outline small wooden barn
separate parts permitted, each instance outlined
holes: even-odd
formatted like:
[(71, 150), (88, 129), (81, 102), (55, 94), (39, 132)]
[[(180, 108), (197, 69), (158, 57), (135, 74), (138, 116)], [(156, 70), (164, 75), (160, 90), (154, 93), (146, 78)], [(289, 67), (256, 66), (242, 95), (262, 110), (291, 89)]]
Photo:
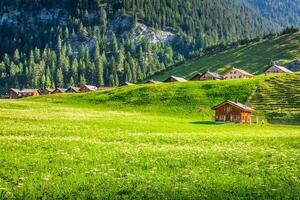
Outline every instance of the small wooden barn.
[(79, 93), (80, 92), (80, 88), (78, 87), (69, 87), (66, 91), (66, 93)]
[(187, 80), (183, 78), (174, 76), (172, 76), (170, 77), (164, 81), (165, 83), (180, 82), (187, 82)]
[(20, 97), (20, 90), (19, 89), (11, 88), (6, 92), (8, 93), (6, 93), (8, 98), (11, 99), (16, 99)]
[(161, 82), (153, 80), (150, 80), (145, 83), (147, 84), (160, 84)]
[(270, 74), (285, 73), (293, 73), (292, 71), (283, 66), (282, 66), (275, 64), (273, 64), (269, 66), (268, 67), (264, 72), (266, 74)]
[(225, 122), (234, 123), (240, 123), (251, 124), (252, 122), (252, 114), (254, 110), (252, 108), (237, 102), (230, 101), (226, 101), (212, 108), (214, 111), (215, 109), (215, 116), (214, 118), (215, 122), (220, 122), (227, 123)]
[(90, 85), (83, 85), (81, 86), (79, 91), (82, 92), (92, 92), (97, 90), (98, 88), (96, 86)]
[(243, 70), (242, 69), (232, 68), (231, 70), (227, 72), (224, 76), (224, 79), (249, 79), (254, 77), (254, 75)]
[(126, 83), (121, 84), (121, 86), (131, 86), (135, 85), (135, 84), (128, 82), (124, 82)]
[(48, 95), (53, 94), (51, 93), (55, 90), (50, 88), (49, 88), (45, 88), (41, 90), (40, 89), (40, 94), (44, 95)]
[(57, 88), (51, 93), (53, 94), (57, 94), (66, 93), (67, 89), (63, 88)]
[(24, 89), (20, 91), (20, 96), (23, 97), (36, 96), (40, 96), (40, 91), (37, 89)]
[(222, 76), (220, 74), (211, 72), (209, 71), (203, 73), (199, 73), (194, 76), (193, 76), (191, 80), (194, 81), (199, 81), (214, 80), (221, 80), (222, 78)]

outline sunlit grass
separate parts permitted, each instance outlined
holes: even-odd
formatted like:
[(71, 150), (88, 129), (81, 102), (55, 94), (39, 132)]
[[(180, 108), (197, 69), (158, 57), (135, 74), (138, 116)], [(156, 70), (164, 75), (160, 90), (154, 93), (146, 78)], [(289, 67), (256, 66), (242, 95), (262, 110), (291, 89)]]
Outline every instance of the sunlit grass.
[[(242, 199), (298, 199), (300, 194), (300, 128), (296, 126), (268, 125), (237, 125), (233, 124), (219, 125), (211, 123), (212, 113), (209, 107), (227, 98), (232, 98), (236, 95), (240, 96), (241, 101), (246, 101), (259, 80), (246, 80), (214, 83), (210, 82), (154, 86), (134, 86), (105, 92), (51, 96), (12, 101), (0, 101), (0, 199)], [(205, 113), (196, 113), (199, 106), (205, 107)]]

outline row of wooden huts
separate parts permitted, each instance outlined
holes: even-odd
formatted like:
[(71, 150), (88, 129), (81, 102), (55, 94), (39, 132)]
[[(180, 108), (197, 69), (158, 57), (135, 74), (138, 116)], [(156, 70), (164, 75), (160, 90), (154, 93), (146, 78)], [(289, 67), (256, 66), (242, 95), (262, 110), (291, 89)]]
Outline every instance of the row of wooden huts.
[[(202, 73), (198, 73), (194, 75), (191, 79), (191, 81), (199, 81), (214, 80), (218, 80), (239, 79), (247, 79), (252, 78), (256, 75), (254, 75), (244, 70), (237, 68), (233, 68), (223, 75), (220, 74), (215, 72), (207, 71)], [(283, 66), (281, 66), (277, 64), (271, 64), (264, 72), (265, 74), (269, 74), (290, 73), (295, 73)], [(173, 76), (168, 77), (165, 81), (162, 82), (186, 82), (189, 81), (181, 77)], [(146, 83), (153, 84), (162, 83), (152, 80), (151, 80)]]
[(10, 88), (7, 92), (7, 98), (12, 99), (14, 99), (32, 96), (48, 95), (52, 94), (71, 93), (78, 93), (91, 92), (99, 90), (106, 90), (110, 88), (102, 87), (98, 88), (98, 87), (90, 85), (81, 85), (83, 86), (77, 87), (62, 88), (50, 89), (52, 88), (36, 89), (22, 89), (22, 90), (14, 88)]

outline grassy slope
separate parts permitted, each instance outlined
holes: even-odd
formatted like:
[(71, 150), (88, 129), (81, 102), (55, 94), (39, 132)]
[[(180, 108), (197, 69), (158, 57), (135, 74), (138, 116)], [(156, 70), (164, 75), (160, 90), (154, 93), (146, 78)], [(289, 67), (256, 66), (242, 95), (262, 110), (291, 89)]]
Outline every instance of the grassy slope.
[[(115, 109), (129, 111), (139, 111), (151, 113), (156, 113), (170, 115), (174, 115), (194, 117), (199, 117), (204, 120), (212, 120), (212, 113), (211, 108), (216, 105), (228, 99), (233, 100), (238, 99), (241, 103), (246, 103), (249, 97), (255, 90), (262, 77), (250, 80), (239, 80), (217, 81), (193, 82), (169, 84), (147, 85), (140, 85), (122, 88), (108, 91), (85, 94), (65, 95), (53, 96), (43, 96), (35, 99), (35, 101), (44, 102), (46, 101), (60, 103), (64, 103), (74, 105), (78, 104), (80, 106), (85, 105), (93, 107)], [(197, 114), (197, 111), (200, 107), (205, 109), (204, 114)]]
[[(72, 199), (76, 198), (93, 199), (213, 199), (297, 199), (300, 195), (300, 128), (293, 126), (265, 125), (216, 125), (208, 122), (211, 118), (208, 108), (228, 98), (233, 99), (237, 97), (244, 103), (252, 93), (260, 79), (251, 80), (216, 81), (210, 82), (192, 82), (179, 84), (145, 85), (126, 87), (114, 90), (87, 94), (70, 94), (26, 99), (15, 101), (4, 100), (0, 102), (0, 199), (41, 199), (46, 197), (50, 199)], [(206, 114), (196, 114), (196, 109), (201, 106), (206, 108)]]
[(223, 73), (227, 70), (232, 67), (236, 67), (241, 68), (253, 73), (258, 74), (262, 73), (265, 69), (271, 62), (276, 60), (281, 59), (286, 62), (292, 60), (296, 58), (300, 58), (300, 32), (294, 34), (282, 36), (273, 40), (270, 40), (239, 48), (234, 50), (230, 50), (212, 55), (203, 57), (197, 60), (193, 61), (187, 63), (153, 77), (153, 79), (158, 80), (164, 80), (171, 75), (175, 75), (185, 77), (189, 79), (194, 74), (200, 71), (200, 72), (208, 70), (215, 71)]
[(279, 75), (272, 76), (268, 76), (263, 82), (261, 82), (254, 95), (250, 99), (249, 101), (256, 110), (266, 116), (272, 122), (277, 122), (282, 123), (289, 122), (293, 123), (300, 124), (300, 73), (295, 74)]

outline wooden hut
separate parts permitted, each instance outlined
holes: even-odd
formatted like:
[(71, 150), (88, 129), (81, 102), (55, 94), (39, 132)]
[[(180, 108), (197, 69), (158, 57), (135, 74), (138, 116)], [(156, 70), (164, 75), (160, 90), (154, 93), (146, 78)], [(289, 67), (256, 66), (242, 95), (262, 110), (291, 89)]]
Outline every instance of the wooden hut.
[(222, 76), (220, 74), (211, 72), (209, 71), (203, 73), (199, 73), (194, 76), (193, 76), (191, 80), (194, 81), (199, 81), (214, 80), (221, 80), (222, 78)]
[(41, 90), (40, 89), (40, 94), (44, 95), (48, 95), (53, 94), (51, 93), (55, 90), (50, 88), (49, 88), (45, 88)]
[(6, 93), (8, 98), (11, 99), (16, 99), (20, 97), (20, 90), (19, 89), (11, 88), (6, 92), (8, 93)]
[(254, 75), (247, 72), (241, 69), (233, 68), (231, 70), (227, 72), (224, 76), (224, 79), (246, 79), (253, 78), (254, 76)]
[(161, 82), (153, 80), (150, 80), (145, 83), (147, 84), (160, 84)]
[(264, 72), (266, 74), (271, 74), (286, 73), (293, 73), (292, 71), (283, 66), (281, 66), (277, 64), (273, 64), (269, 66), (268, 67)]
[(80, 88), (78, 87), (69, 87), (66, 91), (66, 93), (79, 93), (80, 92)]
[(19, 94), (20, 94), (21, 97), (38, 96), (40, 95), (40, 91), (37, 89), (22, 89)]
[(96, 86), (88, 85), (83, 85), (81, 86), (79, 91), (82, 92), (92, 92), (97, 90), (98, 88)]
[(252, 122), (252, 114), (254, 110), (251, 108), (247, 106), (237, 102), (230, 101), (226, 101), (212, 108), (214, 111), (215, 109), (215, 122), (221, 122), (226, 123), (224, 122), (237, 123), (242, 123), (251, 124)]
[(53, 94), (57, 94), (66, 93), (67, 89), (63, 88), (57, 88), (51, 93)]
[(127, 82), (124, 83), (120, 85), (123, 86), (131, 86), (135, 85), (135, 84)]
[(174, 76), (172, 76), (170, 77), (164, 81), (165, 83), (180, 82), (187, 82), (187, 80), (183, 78)]

